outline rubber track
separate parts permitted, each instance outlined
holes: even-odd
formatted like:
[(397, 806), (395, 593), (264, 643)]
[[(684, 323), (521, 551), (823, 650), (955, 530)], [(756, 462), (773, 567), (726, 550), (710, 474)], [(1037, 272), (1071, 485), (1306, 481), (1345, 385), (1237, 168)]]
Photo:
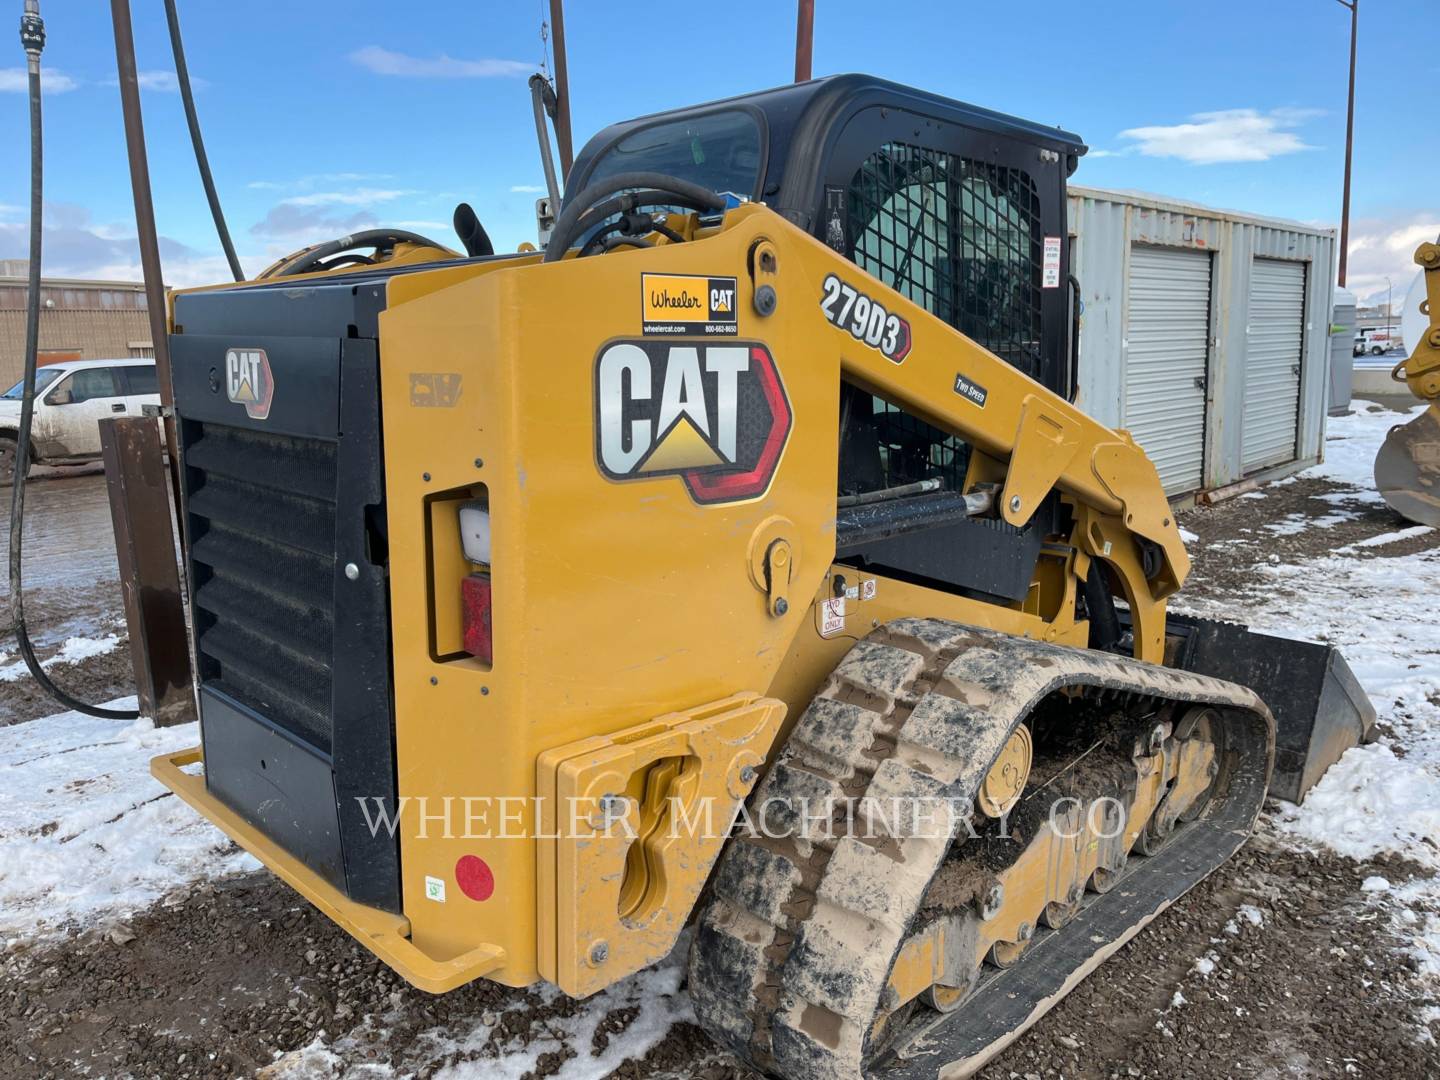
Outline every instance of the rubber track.
[(1047, 644), (939, 620), (904, 619), (877, 629), (847, 654), (803, 715), (750, 803), (773, 837), (744, 835), (727, 844), (713, 876), (710, 898), (698, 921), (690, 958), (689, 989), (699, 1019), (718, 1043), (760, 1068), (792, 1080), (831, 1080), (862, 1077), (870, 1024), (881, 1008), (891, 968), (927, 888), (950, 846), (950, 835), (902, 837), (879, 844), (847, 834), (807, 841), (801, 833), (800, 814), (821, 804), (864, 798), (946, 799), (968, 804), (1010, 733), (1046, 695), (1065, 686), (1109, 689), (1171, 700), (1213, 704), (1265, 724), (1263, 771), (1248, 821), (1258, 812), (1273, 756), (1273, 720), (1253, 692), (1226, 682), (1102, 653)]

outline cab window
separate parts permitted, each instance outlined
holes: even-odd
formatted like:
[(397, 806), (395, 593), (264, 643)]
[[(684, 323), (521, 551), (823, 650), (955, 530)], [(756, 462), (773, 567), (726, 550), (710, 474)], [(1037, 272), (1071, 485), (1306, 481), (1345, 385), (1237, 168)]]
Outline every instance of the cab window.
[(157, 372), (155, 365), (126, 366), (122, 370), (128, 386), (127, 394), (132, 395), (150, 395), (159, 393)]
[(762, 155), (760, 126), (752, 112), (734, 108), (652, 125), (628, 134), (600, 152), (586, 180), (587, 186), (622, 172), (650, 171), (689, 180), (718, 192), (729, 192), (746, 198), (758, 196)]
[[(62, 369), (41, 367), (36, 372), (35, 388), (37, 395), (42, 394), (47, 387), (63, 374)], [(0, 396), (4, 400), (22, 400), (24, 395), (24, 380), (22, 379)]]
[(112, 368), (89, 368), (75, 371), (57, 385), (46, 398), (48, 404), (75, 404), (94, 399), (118, 396), (114, 373)]

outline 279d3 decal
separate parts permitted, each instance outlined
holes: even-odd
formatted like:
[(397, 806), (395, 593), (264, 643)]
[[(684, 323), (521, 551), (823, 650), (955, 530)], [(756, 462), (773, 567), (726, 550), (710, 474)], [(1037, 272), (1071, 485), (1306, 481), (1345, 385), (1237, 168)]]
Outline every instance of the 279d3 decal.
[(606, 343), (596, 356), (594, 381), (596, 458), (601, 472), (612, 481), (628, 481), (680, 475), (694, 501), (705, 505), (751, 499), (765, 492), (774, 474), (792, 426), (793, 416), (777, 366), (767, 347), (761, 343), (729, 341), (725, 344), (676, 343), (648, 340), (622, 340)]
[(878, 301), (833, 274), (828, 274), (822, 285), (821, 309), (826, 319), (838, 328), (846, 330), (859, 341), (876, 350), (896, 364), (902, 363), (912, 349), (911, 327), (906, 319), (890, 312)]

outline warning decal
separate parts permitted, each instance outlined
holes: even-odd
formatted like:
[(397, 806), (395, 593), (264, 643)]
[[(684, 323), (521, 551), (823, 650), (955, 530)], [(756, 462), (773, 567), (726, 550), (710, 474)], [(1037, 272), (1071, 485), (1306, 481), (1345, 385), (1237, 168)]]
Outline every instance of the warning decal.
[(1060, 283), (1061, 238), (1057, 236), (1046, 236), (1043, 243), (1042, 288), (1058, 288)]

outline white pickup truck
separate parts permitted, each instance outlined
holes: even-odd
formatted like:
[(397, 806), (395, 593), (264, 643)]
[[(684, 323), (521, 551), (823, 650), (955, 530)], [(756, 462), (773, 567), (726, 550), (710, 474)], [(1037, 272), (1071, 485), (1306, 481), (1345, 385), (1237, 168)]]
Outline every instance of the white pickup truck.
[[(65, 361), (38, 368), (32, 430), (32, 458), (35, 464), (70, 464), (94, 460), (100, 456), (99, 420), (110, 415), (141, 415), (143, 404), (160, 404), (154, 359), (130, 359)], [(0, 395), (0, 485), (13, 481), (23, 390), (23, 381)]]
[(1367, 353), (1374, 356), (1380, 356), (1389, 351), (1403, 347), (1400, 328), (1396, 327), (1365, 328), (1355, 335), (1354, 356), (1360, 356)]

